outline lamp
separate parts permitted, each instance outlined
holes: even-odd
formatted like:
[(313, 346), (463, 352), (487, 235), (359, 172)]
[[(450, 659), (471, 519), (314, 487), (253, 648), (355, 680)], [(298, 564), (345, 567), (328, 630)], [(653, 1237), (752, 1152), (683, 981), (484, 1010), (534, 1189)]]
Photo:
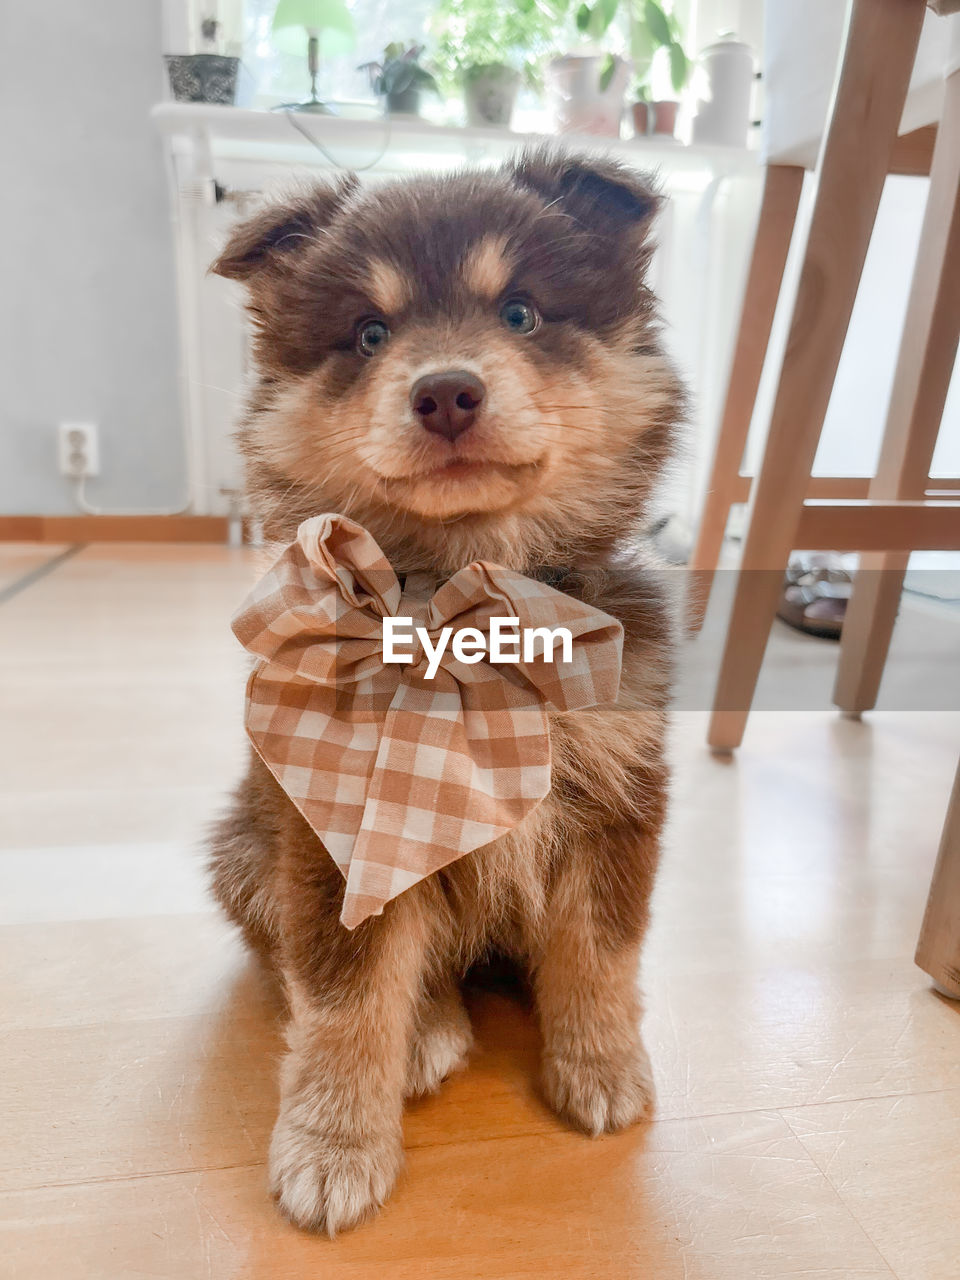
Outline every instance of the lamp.
[(325, 55), (350, 52), (355, 47), (355, 29), (353, 20), (343, 0), (279, 0), (272, 24), (272, 42), (279, 51), (301, 54), (303, 50), (303, 32), (307, 38), (307, 58), (311, 84), (311, 95), (309, 101), (282, 105), (282, 109), (331, 114), (330, 108), (319, 100), (317, 93), (317, 79), (320, 63), (321, 39)]

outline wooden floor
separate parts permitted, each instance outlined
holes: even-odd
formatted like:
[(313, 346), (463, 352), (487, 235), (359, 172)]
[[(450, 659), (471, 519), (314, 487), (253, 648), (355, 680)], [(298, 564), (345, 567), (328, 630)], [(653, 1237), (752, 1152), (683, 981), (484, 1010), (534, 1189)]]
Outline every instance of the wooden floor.
[(563, 1129), (536, 1097), (536, 1035), (525, 1013), (497, 997), (474, 1004), (479, 1045), (470, 1067), (407, 1116), (408, 1169), (379, 1220), (332, 1243), (297, 1231), (279, 1219), (265, 1189), (264, 1154), (274, 1114), (278, 1034), (270, 992), (207, 901), (198, 854), (201, 827), (221, 802), (242, 758), (241, 660), (226, 621), (256, 569), (252, 554), (210, 547), (87, 547), (42, 573), (56, 548), (0, 547), (0, 889), (0, 1275), (18, 1280), (344, 1277), (625, 1280), (958, 1280), (960, 1261), (960, 1008), (933, 994), (911, 958), (960, 740), (960, 715), (889, 712), (858, 726), (825, 713), (758, 713), (735, 762), (718, 764), (702, 748), (705, 715), (682, 713), (675, 734), (676, 786), (667, 852), (643, 978), (650, 997), (645, 1029), (660, 1086), (657, 1122), (596, 1142)]

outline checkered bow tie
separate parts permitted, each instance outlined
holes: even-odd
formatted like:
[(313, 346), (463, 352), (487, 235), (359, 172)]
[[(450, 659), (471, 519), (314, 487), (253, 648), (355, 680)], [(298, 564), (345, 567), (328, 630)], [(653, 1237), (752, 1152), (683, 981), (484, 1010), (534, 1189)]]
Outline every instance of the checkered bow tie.
[[(422, 878), (511, 830), (540, 803), (550, 790), (550, 742), (547, 710), (566, 712), (617, 699), (623, 630), (617, 620), (540, 582), (491, 563), (476, 562), (455, 574), (425, 599), (408, 578), (405, 590), (371, 534), (347, 517), (330, 513), (303, 522), (294, 541), (250, 594), (233, 620), (233, 630), (245, 648), (260, 658), (247, 687), (246, 727), (255, 749), (336, 862), (347, 883), (340, 922), (351, 929)], [(383, 617), (409, 616), (435, 639), (442, 626), (474, 627), (486, 635), (492, 616), (518, 617), (521, 628), (566, 626), (573, 638), (572, 661), (521, 660), (505, 664), (459, 662), (448, 647), (432, 680), (426, 678), (427, 661), (414, 640), (414, 660), (407, 666), (383, 662)]]

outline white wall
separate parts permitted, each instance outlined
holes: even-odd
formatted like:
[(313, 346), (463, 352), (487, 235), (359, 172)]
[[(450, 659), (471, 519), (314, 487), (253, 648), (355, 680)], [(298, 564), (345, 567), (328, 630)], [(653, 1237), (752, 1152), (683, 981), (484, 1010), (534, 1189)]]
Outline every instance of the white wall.
[(704, 47), (714, 41), (722, 31), (732, 31), (742, 40), (751, 45), (759, 57), (762, 47), (763, 19), (763, 0), (699, 0), (692, 6), (694, 25), (689, 52), (695, 55)]
[(186, 484), (181, 435), (175, 328), (174, 277), (168, 200), (160, 145), (148, 115), (162, 92), (161, 0), (45, 0), (41, 3), (0, 0), (0, 169), (4, 190), (0, 219), (0, 512), (57, 513), (75, 510), (68, 484), (56, 470), (56, 423), (61, 420), (93, 421), (100, 427), (102, 477), (89, 483), (90, 499), (103, 507), (157, 507), (182, 503)]

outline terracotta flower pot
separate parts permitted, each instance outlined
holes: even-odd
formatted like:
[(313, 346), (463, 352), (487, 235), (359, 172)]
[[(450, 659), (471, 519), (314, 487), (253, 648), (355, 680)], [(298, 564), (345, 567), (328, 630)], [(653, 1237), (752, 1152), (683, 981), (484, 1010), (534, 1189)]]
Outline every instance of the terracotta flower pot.
[(632, 112), (635, 136), (645, 136), (649, 133), (650, 117), (649, 103), (646, 102), (637, 102), (632, 105)]
[(658, 101), (651, 104), (653, 115), (653, 133), (656, 134), (673, 136), (675, 130), (679, 103), (675, 101)]

